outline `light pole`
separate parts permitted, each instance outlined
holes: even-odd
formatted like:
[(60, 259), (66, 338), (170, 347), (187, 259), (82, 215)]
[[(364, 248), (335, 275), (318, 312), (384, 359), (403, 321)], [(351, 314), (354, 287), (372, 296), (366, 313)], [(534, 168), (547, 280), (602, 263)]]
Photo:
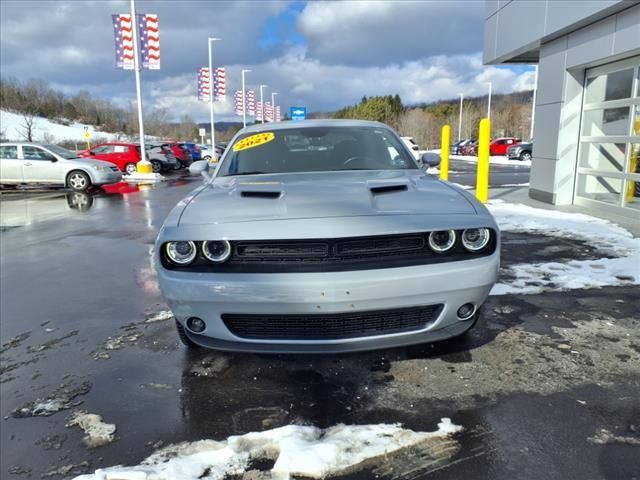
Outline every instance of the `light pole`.
[(533, 95), (532, 104), (531, 121), (530, 130), (530, 141), (533, 141), (534, 127), (535, 116), (536, 102), (537, 87), (538, 79), (538, 64), (535, 67), (535, 75)]
[(260, 84), (260, 101), (261, 109), (260, 116), (262, 125), (264, 122), (264, 116), (265, 110), (264, 106), (263, 93), (263, 89), (269, 85), (264, 84)]
[(458, 132), (458, 142), (460, 142), (461, 138), (462, 117), (463, 101), (463, 93), (459, 93), (460, 99), (459, 119)]
[(272, 121), (275, 122), (275, 96), (279, 94), (278, 92), (272, 92), (271, 96), (272, 102)]
[(246, 127), (246, 102), (245, 83), (245, 74), (251, 72), (251, 70), (247, 69), (242, 69), (242, 99), (243, 121), (243, 127)]
[(208, 39), (208, 48), (209, 70), (209, 91), (210, 117), (211, 139), (211, 153), (212, 159), (215, 159), (215, 129), (214, 106), (214, 78), (212, 60), (212, 42), (221, 40), (220, 38), (210, 37)]
[(487, 118), (490, 119), (491, 105), (492, 87), (492, 82), (488, 82), (489, 88), (488, 101), (487, 114)]
[(143, 115), (141, 89), (141, 85), (140, 72), (141, 68), (138, 50), (137, 27), (137, 21), (135, 5), (135, 0), (131, 0), (130, 4), (131, 10), (131, 20), (133, 40), (134, 56), (134, 65), (136, 85), (137, 103), (141, 156), (141, 160), (138, 164), (142, 168), (138, 168), (139, 173), (149, 173), (151, 165), (146, 156), (145, 141), (144, 136)]

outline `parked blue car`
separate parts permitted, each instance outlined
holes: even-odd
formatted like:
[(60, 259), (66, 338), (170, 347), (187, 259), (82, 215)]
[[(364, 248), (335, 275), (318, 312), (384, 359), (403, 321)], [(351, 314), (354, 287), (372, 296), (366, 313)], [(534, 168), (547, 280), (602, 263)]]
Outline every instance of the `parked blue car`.
[(197, 144), (189, 142), (180, 142), (179, 144), (182, 146), (186, 147), (191, 153), (193, 161), (201, 160), (202, 159), (201, 154), (201, 150), (199, 146)]

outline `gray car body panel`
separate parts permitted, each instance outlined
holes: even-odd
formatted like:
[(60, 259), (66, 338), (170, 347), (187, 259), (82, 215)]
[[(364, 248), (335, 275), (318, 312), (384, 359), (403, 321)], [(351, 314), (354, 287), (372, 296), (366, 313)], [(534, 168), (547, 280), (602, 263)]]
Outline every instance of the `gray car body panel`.
[[(208, 326), (203, 334), (186, 333), (194, 342), (204, 346), (226, 350), (278, 352), (337, 352), (363, 350), (439, 340), (462, 333), (472, 325), (472, 320), (461, 321), (456, 314), (457, 308), (468, 301), (480, 307), (496, 281), (499, 267), (499, 232), (496, 223), (486, 208), (461, 188), (433, 178), (418, 168), (405, 170), (320, 172), (218, 177), (219, 166), (211, 179), (180, 202), (167, 217), (156, 242), (155, 255), (161, 289), (177, 320), (183, 324), (192, 316), (203, 318)], [(462, 261), (404, 267), (340, 272), (290, 273), (200, 273), (169, 270), (162, 267), (159, 256), (160, 247), (167, 241), (191, 240), (323, 239), (395, 234), (479, 227), (492, 228), (498, 235), (496, 252)], [(333, 340), (258, 340), (235, 337), (220, 319), (223, 313), (298, 314), (333, 313), (390, 309), (435, 304), (443, 304), (439, 317), (419, 331)], [(354, 121), (311, 121), (307, 125), (363, 125), (389, 129), (381, 123)], [(238, 133), (275, 130), (288, 127), (282, 123), (251, 127)], [(403, 190), (376, 194), (370, 188), (391, 185), (407, 186)], [(273, 198), (243, 197), (245, 191), (278, 192)]]

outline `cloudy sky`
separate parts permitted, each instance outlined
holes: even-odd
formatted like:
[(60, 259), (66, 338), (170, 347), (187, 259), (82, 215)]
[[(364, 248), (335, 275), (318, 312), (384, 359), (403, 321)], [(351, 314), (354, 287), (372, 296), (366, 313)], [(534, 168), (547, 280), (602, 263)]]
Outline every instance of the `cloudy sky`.
[[(277, 102), (287, 111), (290, 105), (306, 105), (310, 111), (329, 111), (358, 101), (364, 95), (399, 94), (406, 104), (454, 98), (459, 91), (471, 96), (487, 93), (487, 82), (492, 81), (494, 92), (507, 92), (533, 88), (533, 69), (528, 66), (503, 67), (483, 66), (481, 58), (484, 1), (342, 1), (337, 2), (137, 0), (138, 13), (156, 13), (160, 17), (161, 71), (143, 71), (143, 90), (145, 109), (166, 108), (175, 119), (187, 113), (200, 122), (208, 119), (208, 105), (198, 102), (195, 95), (197, 68), (207, 65), (207, 36), (214, 36), (223, 39), (214, 44), (214, 65), (227, 67), (228, 93), (240, 87), (240, 70), (247, 67), (253, 71), (247, 75), (248, 88), (256, 88), (261, 82), (278, 92)], [(94, 95), (125, 105), (135, 98), (134, 72), (115, 69), (113, 33), (110, 14), (129, 12), (129, 2), (118, 0), (2, 1), (0, 5), (0, 72), (4, 77), (44, 79), (70, 95), (84, 88)], [(220, 118), (233, 120), (231, 95), (228, 102), (215, 105)]]

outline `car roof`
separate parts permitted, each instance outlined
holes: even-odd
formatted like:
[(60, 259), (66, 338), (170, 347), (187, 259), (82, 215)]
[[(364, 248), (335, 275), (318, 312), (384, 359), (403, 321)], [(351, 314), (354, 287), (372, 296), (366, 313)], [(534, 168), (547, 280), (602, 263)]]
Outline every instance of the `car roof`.
[(364, 127), (391, 128), (387, 125), (379, 122), (372, 121), (345, 119), (319, 119), (315, 120), (293, 121), (274, 122), (262, 124), (257, 124), (249, 126), (240, 130), (239, 133), (246, 133), (284, 130), (292, 128), (334, 127)]

